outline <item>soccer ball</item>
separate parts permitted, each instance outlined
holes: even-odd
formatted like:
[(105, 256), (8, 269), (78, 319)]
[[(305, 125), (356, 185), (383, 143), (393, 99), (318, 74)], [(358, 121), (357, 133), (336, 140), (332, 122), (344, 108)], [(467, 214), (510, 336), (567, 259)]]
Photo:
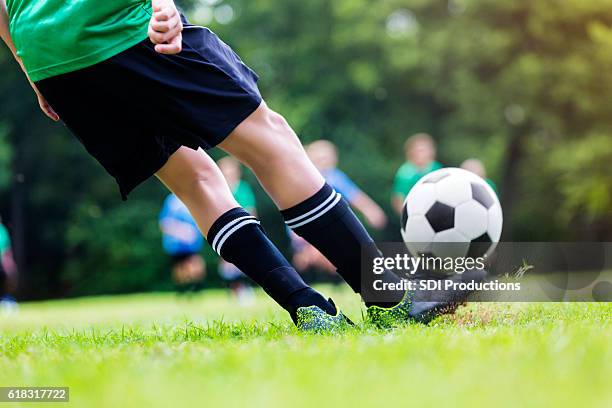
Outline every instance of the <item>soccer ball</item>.
[(423, 177), (410, 191), (403, 206), (401, 225), (401, 234), (412, 256), (424, 255), (444, 258), (448, 257), (457, 258), (469, 256), (474, 258), (490, 256), (499, 241), (502, 232), (503, 218), (502, 209), (497, 195), (484, 179), (466, 170), (455, 168), (446, 168), (431, 173)]

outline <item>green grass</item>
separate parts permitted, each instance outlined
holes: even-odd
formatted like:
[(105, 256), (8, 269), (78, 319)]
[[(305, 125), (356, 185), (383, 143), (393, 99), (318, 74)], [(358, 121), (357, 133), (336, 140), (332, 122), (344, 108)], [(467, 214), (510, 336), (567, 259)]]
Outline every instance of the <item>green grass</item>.
[[(284, 407), (341, 406), (483, 406), (512, 407), (570, 406), (609, 407), (612, 403), (612, 304), (474, 304), (460, 310), (456, 316), (441, 318), (429, 326), (413, 325), (385, 332), (363, 324), (340, 335), (320, 336), (299, 334), (288, 322), (287, 316), (259, 293), (255, 306), (241, 309), (221, 291), (210, 291), (188, 300), (164, 293), (23, 304), (18, 315), (0, 318), (0, 386), (70, 386), (71, 402), (65, 406), (93, 407), (248, 406)], [(357, 297), (337, 288), (325, 287), (321, 290), (334, 297), (352, 319), (361, 323), (362, 308)]]

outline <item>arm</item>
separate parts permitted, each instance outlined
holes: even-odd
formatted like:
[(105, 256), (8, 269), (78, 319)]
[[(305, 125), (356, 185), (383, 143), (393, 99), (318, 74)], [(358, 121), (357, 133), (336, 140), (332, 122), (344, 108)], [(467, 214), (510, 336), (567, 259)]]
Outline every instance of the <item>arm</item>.
[(0, 36), (12, 53), (14, 57), (21, 67), (36, 95), (41, 109), (48, 117), (55, 121), (59, 121), (59, 117), (41, 94), (35, 85), (35, 84), (30, 81), (22, 61), (20, 57), (17, 54), (16, 49), (12, 40), (9, 29), (8, 16), (5, 0), (0, 0)]
[(200, 232), (189, 223), (167, 217), (167, 218), (160, 220), (160, 228), (163, 233), (172, 237), (179, 241), (184, 242), (192, 242), (196, 240), (199, 233)]
[(397, 214), (401, 215), (403, 207), (404, 200), (405, 200), (401, 195), (397, 194), (393, 194), (392, 198), (391, 199), (391, 203), (392, 207)]
[(387, 220), (386, 216), (380, 207), (351, 180), (345, 173), (336, 168), (333, 173), (329, 175), (332, 179), (330, 184), (334, 186), (350, 204), (364, 216), (368, 224), (374, 228), (379, 230), (385, 227)]
[(5, 0), (0, 0), (0, 37), (4, 41), (15, 57), (19, 61), (16, 55), (16, 51), (10, 35), (8, 21), (8, 14), (6, 8), (6, 4)]
[(403, 205), (407, 196), (411, 190), (421, 177), (413, 170), (405, 169), (403, 165), (396, 173), (392, 189), (391, 204), (395, 212), (399, 215), (401, 215), (403, 209)]
[(392, 188), (391, 201), (392, 210), (393, 209), (397, 215), (401, 215), (402, 211), (403, 204), (405, 199), (406, 190), (405, 181), (406, 181), (402, 171), (402, 167), (400, 167), (395, 174)]
[(374, 228), (379, 230), (385, 227), (387, 222), (387, 217), (383, 211), (369, 196), (362, 192), (360, 192), (351, 200), (350, 204), (363, 214), (369, 224)]

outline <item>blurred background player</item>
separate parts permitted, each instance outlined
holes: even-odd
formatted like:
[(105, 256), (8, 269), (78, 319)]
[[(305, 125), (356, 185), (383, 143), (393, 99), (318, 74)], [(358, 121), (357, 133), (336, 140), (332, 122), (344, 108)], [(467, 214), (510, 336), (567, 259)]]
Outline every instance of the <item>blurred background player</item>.
[(368, 225), (377, 230), (383, 229), (387, 223), (387, 218), (381, 207), (377, 204), (356, 185), (344, 172), (337, 168), (338, 162), (338, 154), (336, 146), (331, 142), (327, 140), (319, 140), (309, 144), (306, 148), (307, 154), (329, 184), (337, 190), (351, 205), (354, 208), (361, 213), (366, 220)]
[[(377, 230), (383, 229), (387, 223), (387, 218), (383, 210), (348, 177), (344, 172), (337, 168), (338, 162), (338, 154), (336, 146), (328, 140), (318, 140), (306, 146), (306, 151), (309, 157), (328, 183), (355, 209), (362, 214), (369, 226)], [(291, 231), (290, 235), (294, 254), (293, 263), (298, 271), (303, 272), (311, 268), (333, 273), (335, 268), (319, 251)]]
[[(231, 192), (238, 203), (242, 207), (253, 216), (257, 216), (256, 201), (254, 192), (248, 182), (242, 179), (243, 175), (241, 166), (239, 162), (230, 155), (219, 160), (217, 163), (230, 188)], [(220, 276), (227, 284), (231, 291), (232, 295), (236, 297), (240, 305), (249, 305), (254, 301), (253, 290), (247, 277), (235, 265), (220, 258), (218, 271)]]
[(13, 258), (11, 247), (11, 242), (8, 230), (3, 224), (0, 217), (0, 308), (4, 314), (16, 310), (16, 301), (13, 296), (17, 288), (17, 269), (16, 264)]
[(471, 172), (477, 175), (482, 178), (491, 186), (495, 193), (499, 195), (496, 184), (489, 178), (488, 179), (486, 169), (481, 160), (475, 158), (471, 158), (466, 160), (461, 164), (461, 168)]
[(393, 187), (391, 203), (394, 210), (398, 215), (401, 215), (403, 204), (407, 195), (414, 185), (424, 176), (443, 167), (443, 165), (436, 160), (437, 152), (436, 146), (434, 140), (429, 134), (424, 133), (420, 133), (412, 136), (407, 139), (404, 146), (406, 161), (398, 170), (395, 176)]
[(187, 207), (173, 194), (169, 194), (165, 200), (161, 211), (159, 224), (162, 232), (162, 240), (163, 248), (172, 260), (172, 277), (179, 290), (184, 291), (196, 290), (201, 287), (206, 275), (206, 267), (200, 253), (203, 247), (204, 240), (196, 224)]

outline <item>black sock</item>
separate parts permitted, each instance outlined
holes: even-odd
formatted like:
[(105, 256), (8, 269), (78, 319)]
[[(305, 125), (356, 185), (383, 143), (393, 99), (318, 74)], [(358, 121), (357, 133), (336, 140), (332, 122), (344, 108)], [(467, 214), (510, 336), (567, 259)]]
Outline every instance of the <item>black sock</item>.
[(287, 311), (295, 322), (295, 313), (298, 308), (316, 305), (326, 311), (335, 310), (320, 294), (309, 287), (265, 234), (258, 220), (242, 208), (236, 208), (227, 212), (215, 221), (208, 234), (207, 240), (216, 252), (227, 261), (232, 263), (263, 288), (265, 292)]
[[(380, 256), (378, 250), (369, 234), (352, 211), (346, 201), (329, 185), (325, 184), (315, 195), (294, 207), (281, 211), (288, 227), (315, 247), (336, 267), (338, 272), (356, 293), (361, 293), (361, 273), (362, 249), (364, 252), (364, 261), (370, 264), (373, 258)], [(402, 292), (388, 292), (384, 305), (396, 304), (404, 297)], [(400, 277), (388, 271), (376, 278), (388, 283), (400, 283)], [(372, 304), (365, 302), (368, 306)]]

